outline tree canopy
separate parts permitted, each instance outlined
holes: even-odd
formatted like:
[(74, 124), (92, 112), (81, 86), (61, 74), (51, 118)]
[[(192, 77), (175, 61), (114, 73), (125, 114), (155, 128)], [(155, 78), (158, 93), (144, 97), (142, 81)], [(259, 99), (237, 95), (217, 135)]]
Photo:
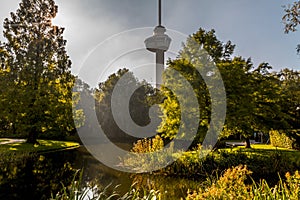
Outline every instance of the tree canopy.
[[(202, 142), (210, 125), (211, 106), (210, 95), (204, 81), (191, 62), (189, 62), (184, 58), (188, 57), (193, 61), (200, 58), (196, 52), (199, 51), (190, 40), (196, 41), (203, 49), (207, 51), (215, 63), (222, 76), (226, 92), (227, 110), (224, 128), (222, 135), (223, 137), (231, 135), (243, 135), (247, 142), (247, 147), (250, 147), (249, 138), (256, 132), (263, 132), (267, 134), (271, 129), (286, 129), (291, 128), (290, 123), (290, 118), (297, 119), (283, 109), (283, 102), (289, 103), (289, 111), (292, 103), (296, 103), (290, 94), (289, 99), (283, 99), (284, 93), (281, 87), (283, 83), (278, 77), (276, 73), (270, 73), (272, 67), (267, 63), (263, 63), (254, 68), (251, 59), (245, 59), (241, 57), (233, 56), (235, 46), (229, 41), (225, 43), (220, 42), (215, 35), (215, 30), (207, 31), (201, 29), (192, 35), (191, 35), (175, 60), (170, 60), (168, 68), (172, 68), (180, 72), (191, 84), (198, 99), (200, 114), (200, 119), (197, 138), (196, 142)], [(177, 136), (178, 129), (180, 121), (180, 106), (175, 96), (167, 88), (161, 88), (167, 97), (162, 106), (164, 114), (162, 123), (159, 129), (163, 136), (171, 139)], [(164, 80), (169, 84), (173, 84), (175, 88), (181, 88), (180, 83), (174, 79), (172, 75), (167, 75)], [(292, 88), (286, 89), (291, 92)], [(300, 87), (290, 83), (296, 87)]]
[[(125, 140), (134, 141), (137, 139), (135, 137), (129, 136), (127, 132), (121, 129), (120, 125), (115, 121), (115, 117), (112, 111), (112, 96), (115, 88), (117, 84), (120, 79), (125, 77), (124, 84), (125, 85), (121, 85), (121, 91), (124, 96), (131, 93), (131, 88), (138, 88), (134, 92), (129, 101), (127, 105), (131, 116), (124, 116), (124, 113), (116, 113), (120, 115), (120, 119), (125, 117), (130, 118), (139, 126), (143, 127), (150, 123), (149, 109), (155, 102), (156, 95), (157, 91), (149, 84), (144, 81), (139, 81), (134, 75), (134, 74), (127, 69), (123, 68), (125, 69), (121, 69), (116, 73), (111, 74), (106, 81), (99, 83), (99, 87), (95, 90), (96, 112), (97, 116), (102, 129), (107, 136), (109, 138), (114, 141), (123, 141)], [(114, 102), (119, 105), (122, 100), (123, 99), (115, 99)], [(138, 136), (140, 133), (133, 133)], [(123, 75), (127, 74), (127, 76)], [(141, 134), (141, 138), (143, 137)]]
[(66, 51), (66, 41), (63, 37), (64, 28), (53, 25), (51, 21), (56, 16), (58, 9), (53, 0), (22, 0), (17, 11), (4, 21), (4, 36), (6, 40), (1, 46), (1, 58), (2, 62), (1, 69), (1, 80), (6, 80), (5, 84), (1, 84), (2, 95), (1, 108), (3, 111), (2, 121), (6, 122), (6, 127), (14, 133), (26, 133), (28, 137), (27, 140), (30, 143), (35, 143), (39, 133), (48, 133), (58, 132), (63, 133), (74, 131), (74, 123), (72, 123), (72, 89), (74, 82), (74, 78), (70, 71), (71, 63)]

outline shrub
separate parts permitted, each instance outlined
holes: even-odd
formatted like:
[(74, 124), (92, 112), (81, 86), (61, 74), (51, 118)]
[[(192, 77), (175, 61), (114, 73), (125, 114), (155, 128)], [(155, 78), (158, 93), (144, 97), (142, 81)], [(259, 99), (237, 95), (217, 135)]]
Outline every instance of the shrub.
[(207, 155), (203, 157), (200, 155), (201, 151), (186, 152), (180, 158), (170, 165), (160, 171), (160, 173), (166, 175), (179, 177), (193, 179), (202, 179), (207, 177), (207, 175), (218, 174), (223, 171), (229, 168), (240, 165), (240, 164), (249, 166), (248, 167), (253, 173), (252, 177), (257, 181), (262, 178), (267, 179), (270, 183), (275, 184), (278, 180), (278, 173), (282, 176), (287, 172), (293, 172), (299, 169), (300, 164), (300, 160), (294, 157), (299, 154), (290, 154), (278, 150), (272, 151), (267, 151), (253, 150), (249, 152), (249, 150), (241, 148), (242, 149), (228, 151), (226, 150), (222, 150), (211, 152)]
[(169, 147), (163, 151), (164, 145), (163, 139), (159, 136), (158, 135), (153, 138), (140, 140), (136, 142), (131, 150), (132, 154), (128, 156), (124, 159), (121, 161), (124, 163), (122, 163), (124, 167), (135, 171), (135, 172), (139, 173), (147, 171), (152, 171), (157, 168), (160, 164), (164, 165), (166, 163), (172, 160), (173, 150), (174, 146), (171, 142)]
[(138, 140), (134, 145), (131, 151), (135, 153), (145, 153), (154, 152), (163, 149), (164, 145), (163, 139), (160, 136), (156, 135), (155, 138), (150, 139), (146, 139)]
[(198, 193), (196, 192), (193, 193), (188, 195), (186, 199), (188, 200), (197, 199), (249, 199), (249, 187), (245, 183), (246, 178), (247, 180), (247, 176), (251, 174), (252, 172), (248, 170), (246, 166), (244, 166), (240, 165), (240, 166), (232, 168), (226, 170), (222, 177), (210, 186), (211, 187), (205, 188), (200, 188)]
[(281, 132), (277, 130), (273, 130), (269, 132), (270, 137), (270, 141), (273, 146), (278, 147), (287, 148), (292, 149), (294, 147), (296, 140), (292, 138), (289, 138), (286, 134), (286, 133)]
[(246, 185), (246, 180), (252, 172), (245, 166), (240, 165), (236, 167), (227, 169), (220, 179), (214, 182), (208, 187), (200, 187), (199, 191), (189, 192), (185, 200), (201, 200), (220, 199), (218, 200), (227, 199), (255, 200), (266, 199), (278, 199), (299, 200), (300, 196), (300, 175), (297, 170), (294, 175), (290, 175), (290, 173), (285, 173), (286, 181), (283, 181), (279, 176), (280, 180), (279, 183), (273, 187), (270, 187), (266, 180), (262, 180), (257, 184), (253, 181), (252, 185)]

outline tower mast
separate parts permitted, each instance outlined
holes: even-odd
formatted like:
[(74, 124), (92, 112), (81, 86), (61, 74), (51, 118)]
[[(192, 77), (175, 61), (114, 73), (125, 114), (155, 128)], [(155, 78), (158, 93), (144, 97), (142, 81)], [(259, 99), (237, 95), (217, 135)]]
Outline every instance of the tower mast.
[(145, 40), (145, 43), (147, 50), (156, 53), (156, 71), (155, 69), (156, 79), (155, 81), (157, 89), (158, 87), (159, 89), (162, 83), (162, 76), (164, 69), (164, 54), (169, 48), (171, 42), (171, 38), (167, 35), (165, 34), (166, 30), (166, 29), (162, 24), (162, 4), (161, 0), (158, 0), (158, 26), (155, 27), (153, 36), (150, 37)]

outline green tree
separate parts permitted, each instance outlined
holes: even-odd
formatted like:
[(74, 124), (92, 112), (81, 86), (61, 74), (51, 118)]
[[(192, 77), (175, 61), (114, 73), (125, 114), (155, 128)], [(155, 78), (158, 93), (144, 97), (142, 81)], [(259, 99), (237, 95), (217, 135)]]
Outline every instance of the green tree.
[(72, 118), (72, 88), (75, 80), (70, 71), (71, 63), (65, 49), (66, 42), (63, 38), (64, 29), (53, 25), (51, 21), (57, 14), (58, 8), (53, 0), (22, 0), (17, 11), (11, 14), (10, 19), (6, 18), (4, 22), (4, 37), (7, 39), (3, 46), (7, 53), (7, 57), (2, 58), (7, 61), (3, 69), (7, 71), (8, 80), (6, 93), (7, 99), (4, 105), (11, 110), (6, 113), (11, 113), (8, 120), (15, 130), (14, 132), (24, 132), (28, 134), (27, 143), (36, 143), (37, 138), (39, 133), (66, 133), (74, 130), (74, 125)]
[[(193, 65), (187, 59), (194, 62), (197, 61), (200, 66), (206, 64), (201, 57), (201, 50), (199, 50), (199, 46), (206, 50), (215, 63), (221, 74), (225, 87), (226, 93), (227, 109), (225, 125), (222, 135), (224, 137), (231, 135), (242, 135), (246, 140), (246, 147), (250, 147), (250, 137), (257, 131), (262, 131), (266, 133), (273, 128), (286, 125), (286, 118), (282, 118), (283, 114), (280, 109), (279, 102), (279, 85), (278, 80), (273, 74), (268, 72), (271, 68), (267, 63), (263, 63), (255, 69), (250, 59), (247, 60), (240, 57), (233, 57), (234, 47), (231, 42), (223, 43), (218, 40), (214, 31), (206, 31), (201, 29), (188, 39), (177, 59), (169, 61), (169, 68), (179, 71), (192, 86), (198, 99), (200, 114), (200, 118), (197, 137), (195, 142), (201, 143), (206, 135), (211, 119), (211, 105), (210, 96), (204, 81)], [(162, 105), (164, 115), (162, 119), (163, 121), (159, 129), (164, 137), (172, 139), (179, 136), (177, 134), (180, 123), (180, 106), (174, 94), (166, 88), (162, 88), (167, 98)], [(171, 84), (176, 88), (180, 88), (180, 83), (175, 79), (173, 75), (165, 75), (165, 83)], [(189, 112), (193, 113), (193, 108), (190, 108)], [(198, 45), (194, 45), (195, 40)], [(181, 88), (184, 92), (186, 88)], [(197, 120), (192, 118), (189, 120)]]
[[(166, 85), (170, 85), (178, 91), (176, 95), (182, 95), (184, 96), (186, 88), (182, 87), (182, 83), (177, 80), (174, 75), (175, 71), (179, 72), (189, 83), (192, 87), (195, 95), (198, 101), (199, 108), (197, 108), (192, 105), (188, 106), (184, 112), (186, 112), (187, 119), (181, 122), (181, 109), (177, 97), (167, 88), (163, 86), (162, 91), (166, 97), (166, 98), (161, 107), (163, 111), (162, 122), (158, 130), (164, 138), (171, 139), (175, 138), (180, 139), (191, 133), (197, 131), (197, 134), (193, 146), (197, 143), (202, 143), (204, 139), (211, 120), (211, 104), (210, 95), (207, 86), (195, 66), (195, 64), (202, 68), (204, 68), (212, 62), (216, 63), (229, 60), (234, 48), (230, 41), (225, 44), (222, 43), (216, 38), (214, 30), (206, 31), (203, 29), (199, 29), (199, 31), (189, 37), (184, 45), (182, 50), (179, 52), (179, 56), (174, 60), (169, 60), (169, 64), (168, 69), (174, 69), (170, 72), (169, 72), (164, 75), (164, 81)], [(183, 127), (190, 127), (190, 130), (186, 129), (188, 132), (184, 132), (181, 136), (177, 134), (181, 123), (183, 123)], [(199, 120), (199, 126), (196, 131), (192, 126), (191, 128), (189, 122), (194, 122), (192, 121)], [(200, 120), (194, 118), (198, 109), (199, 109)], [(187, 102), (190, 100), (188, 96), (182, 101)], [(207, 58), (207, 53), (211, 58)]]
[(300, 72), (298, 71), (288, 69), (284, 69), (282, 70), (276, 74), (278, 78), (279, 82), (280, 90), (280, 100), (278, 104), (280, 105), (282, 111), (287, 122), (287, 125), (284, 127), (280, 127), (276, 130), (283, 131), (288, 135), (286, 136), (288, 136), (295, 139), (297, 144), (298, 144), (298, 149), (300, 145), (300, 137), (299, 133), (300, 127), (300, 78)]
[(299, 122), (300, 116), (300, 72), (298, 71), (288, 69), (284, 69), (277, 73), (278, 78), (280, 82), (281, 93), (281, 99), (280, 104), (284, 113), (288, 116), (289, 127), (292, 129), (300, 129), (300, 120)]
[[(147, 126), (150, 122), (149, 113), (149, 109), (151, 105), (155, 104), (155, 100), (157, 92), (153, 87), (144, 81), (140, 82), (128, 69), (121, 69), (116, 73), (110, 75), (106, 81), (99, 83), (99, 87), (95, 90), (96, 112), (97, 116), (102, 129), (107, 136), (112, 140), (124, 141), (124, 139), (130, 141), (136, 141), (136, 138), (130, 136), (119, 127), (114, 118), (112, 111), (112, 95), (116, 85), (121, 78), (126, 74), (127, 74), (125, 82), (126, 84), (122, 85), (122, 95), (130, 94), (131, 88), (135, 87), (139, 88), (131, 96), (128, 107), (129, 105), (130, 116), (126, 116), (122, 116), (124, 113), (119, 113), (123, 118), (124, 117), (131, 117), (136, 124), (140, 126)], [(122, 99), (118, 99), (114, 101), (117, 101)], [(133, 134), (139, 134), (138, 132)]]

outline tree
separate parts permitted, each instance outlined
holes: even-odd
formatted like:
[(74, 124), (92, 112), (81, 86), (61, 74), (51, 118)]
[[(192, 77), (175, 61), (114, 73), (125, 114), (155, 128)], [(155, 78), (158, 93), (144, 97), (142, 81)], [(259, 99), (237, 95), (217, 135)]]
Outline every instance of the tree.
[[(179, 71), (192, 86), (197, 97), (200, 111), (200, 118), (196, 141), (198, 143), (202, 143), (210, 124), (211, 118), (211, 105), (210, 96), (204, 81), (189, 60), (193, 62), (197, 61), (199, 66), (205, 66), (206, 64), (202, 57), (201, 50), (199, 50), (199, 46), (203, 48), (212, 58), (220, 72), (224, 83), (226, 92), (227, 110), (225, 124), (222, 137), (233, 135), (242, 135), (246, 140), (246, 147), (250, 147), (250, 137), (257, 131), (262, 131), (266, 133), (271, 129), (277, 126), (286, 126), (286, 118), (282, 118), (283, 115), (278, 104), (279, 100), (279, 85), (275, 76), (267, 71), (272, 68), (267, 63), (263, 63), (255, 69), (250, 59), (244, 59), (240, 57), (232, 57), (235, 47), (231, 42), (223, 43), (218, 40), (214, 31), (206, 31), (201, 29), (188, 39), (177, 59), (169, 61), (169, 68)], [(177, 134), (180, 121), (180, 107), (176, 98), (168, 89), (162, 88), (167, 97), (162, 106), (164, 114), (162, 123), (159, 130), (163, 136), (172, 139), (179, 136)], [(172, 74), (165, 76), (165, 83), (172, 84), (174, 88), (178, 88), (182, 87)], [(193, 109), (192, 107), (188, 112), (192, 113)], [(198, 45), (193, 45), (195, 40)], [(182, 88), (184, 94), (185, 88)], [(190, 120), (196, 120), (191, 118)]]
[[(175, 60), (169, 60), (169, 64), (168, 69), (174, 69), (164, 75), (164, 80), (165, 84), (170, 86), (176, 90), (178, 94), (175, 94), (166, 87), (162, 87), (162, 91), (166, 97), (166, 99), (161, 106), (164, 114), (162, 117), (162, 123), (158, 130), (164, 138), (171, 139), (175, 138), (180, 139), (185, 137), (193, 132), (197, 132), (196, 137), (192, 146), (194, 146), (198, 143), (202, 143), (205, 137), (211, 121), (211, 102), (209, 90), (203, 78), (195, 67), (196, 64), (201, 69), (211, 65), (214, 61), (216, 63), (230, 59), (232, 53), (234, 48), (230, 41), (225, 44), (222, 43), (216, 38), (214, 30), (206, 31), (203, 29), (198, 29), (200, 30), (188, 38), (178, 56)], [(186, 90), (174, 75), (175, 71), (179, 72), (189, 83), (192, 87), (192, 88), (199, 105), (193, 105), (188, 103), (191, 99), (185, 95)], [(184, 111), (182, 110), (178, 100), (178, 95), (186, 97), (182, 101), (182, 103), (188, 105)], [(181, 135), (178, 134), (179, 128), (181, 123), (185, 130)], [(199, 120), (199, 127), (192, 127), (191, 123), (194, 124), (195, 120)], [(183, 111), (186, 119), (182, 121), (181, 117)], [(200, 119), (194, 119), (199, 113)], [(208, 54), (211, 58), (207, 58)]]
[(300, 1), (295, 1), (292, 5), (284, 6), (284, 9), (285, 13), (283, 17), (282, 18), (283, 22), (285, 26), (285, 33), (289, 33), (291, 31), (293, 32), (297, 30), (296, 28), (300, 23), (300, 14), (299, 16), (300, 10)]
[(283, 111), (289, 115), (289, 123), (291, 128), (294, 129), (300, 129), (300, 120), (299, 122), (300, 116), (300, 72), (298, 71), (288, 69), (284, 69), (277, 73), (277, 74), (280, 81), (281, 93), (282, 97), (281, 101), (281, 105), (283, 109)]
[[(283, 17), (282, 16), (282, 20), (285, 26), (285, 33), (293, 32), (297, 31), (297, 27), (300, 23), (300, 1), (295, 1), (292, 5), (284, 6), (284, 9), (285, 13)], [(298, 54), (300, 53), (300, 44), (298, 44), (296, 49)]]
[(4, 22), (4, 36), (7, 40), (3, 46), (7, 53), (7, 57), (1, 57), (7, 62), (2, 70), (6, 69), (8, 78), (8, 85), (6, 93), (7, 97), (7, 109), (10, 109), (9, 122), (15, 128), (17, 132), (27, 132), (27, 143), (37, 143), (37, 138), (39, 133), (68, 132), (73, 131), (75, 127), (72, 118), (72, 89), (74, 82), (74, 78), (70, 73), (71, 62), (65, 48), (67, 42), (63, 38), (64, 28), (60, 28), (51, 24), (51, 20), (56, 16), (58, 9), (53, 0), (22, 0), (17, 11), (11, 14), (10, 19), (6, 18)]
[(298, 71), (288, 69), (284, 69), (282, 70), (276, 74), (278, 78), (280, 89), (280, 100), (278, 104), (280, 105), (281, 109), (285, 116), (287, 122), (288, 122), (287, 126), (276, 130), (283, 130), (290, 137), (292, 137), (297, 140), (297, 142), (300, 146), (300, 137), (299, 132), (297, 135), (297, 131), (298, 133), (300, 129), (300, 78), (300, 72)]
[[(128, 135), (129, 133), (124, 132), (119, 126), (116, 122), (112, 112), (112, 98), (113, 92), (119, 80), (126, 74), (129, 75), (125, 77), (125, 84), (121, 86), (122, 94), (126, 95), (131, 93), (130, 89), (136, 87), (137, 89), (130, 98), (130, 100), (128, 103), (129, 108), (130, 116), (124, 116), (124, 113), (120, 112), (120, 118), (129, 117), (139, 126), (145, 126), (150, 123), (149, 112), (150, 107), (155, 104), (155, 100), (157, 91), (150, 85), (144, 81), (140, 82), (128, 69), (121, 69), (116, 73), (110, 75), (106, 81), (99, 83), (99, 87), (95, 90), (96, 112), (97, 116), (102, 129), (109, 139), (116, 141), (136, 141), (136, 138)], [(119, 104), (122, 99), (115, 99), (114, 102)], [(133, 133), (137, 135), (140, 133)]]

